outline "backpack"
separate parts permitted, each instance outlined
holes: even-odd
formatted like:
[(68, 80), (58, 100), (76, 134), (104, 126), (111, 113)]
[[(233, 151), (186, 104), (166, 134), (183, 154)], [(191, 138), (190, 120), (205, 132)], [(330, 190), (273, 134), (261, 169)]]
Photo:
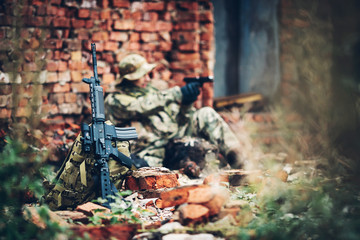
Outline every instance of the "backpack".
[[(45, 180), (44, 185), (47, 191), (42, 200), (48, 205), (51, 210), (61, 210), (68, 209), (70, 210), (81, 204), (97, 198), (100, 191), (100, 186), (98, 179), (97, 169), (94, 167), (95, 161), (93, 154), (84, 153), (82, 149), (81, 136), (81, 132), (77, 137), (70, 149), (69, 152), (56, 176), (55, 180), (52, 184)], [(122, 187), (123, 181), (130, 172), (128, 168), (111, 158), (110, 158), (108, 163), (109, 169), (110, 179), (119, 191)], [(130, 153), (129, 148), (131, 144), (127, 141), (119, 141), (116, 143), (119, 151), (130, 158)]]

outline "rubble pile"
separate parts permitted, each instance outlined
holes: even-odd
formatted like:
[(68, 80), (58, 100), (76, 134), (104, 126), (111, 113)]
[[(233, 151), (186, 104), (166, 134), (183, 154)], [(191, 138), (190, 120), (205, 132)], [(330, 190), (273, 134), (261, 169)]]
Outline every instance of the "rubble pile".
[[(84, 237), (86, 233), (92, 239), (153, 239), (160, 236), (165, 239), (182, 235), (191, 239), (198, 235), (188, 235), (195, 229), (203, 228), (208, 230), (198, 233), (207, 235), (205, 239), (218, 239), (223, 236), (216, 231), (212, 232), (218, 224), (226, 229), (230, 228), (235, 229), (246, 224), (253, 219), (253, 212), (243, 210), (249, 207), (249, 203), (243, 200), (235, 199), (232, 196), (238, 185), (247, 185), (247, 179), (254, 178), (267, 185), (269, 181), (287, 181), (287, 173), (283, 171), (272, 174), (261, 171), (248, 171), (236, 169), (230, 170), (225, 170), (206, 176), (199, 184), (199, 179), (195, 180), (188, 179), (186, 183), (178, 180), (185, 176), (178, 172), (162, 167), (146, 167), (133, 171), (132, 176), (128, 176), (124, 184), (124, 190), (131, 189), (133, 193), (123, 199), (131, 210), (131, 214), (114, 212), (96, 203), (89, 202), (81, 205), (73, 210), (51, 212), (52, 220), (70, 228), (76, 236)], [(33, 217), (32, 221), (40, 226), (44, 227), (44, 223), (40, 223), (32, 206), (30, 207)], [(94, 218), (101, 221), (94, 226)], [(132, 221), (132, 217), (137, 217), (137, 222)], [(227, 234), (235, 234), (230, 232)]]

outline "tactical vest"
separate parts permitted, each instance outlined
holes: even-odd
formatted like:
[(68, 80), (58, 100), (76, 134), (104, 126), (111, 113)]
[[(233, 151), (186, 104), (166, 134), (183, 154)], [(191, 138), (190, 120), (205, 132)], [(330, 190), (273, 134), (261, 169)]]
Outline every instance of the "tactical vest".
[[(58, 172), (54, 183), (45, 182), (44, 185), (47, 189), (47, 193), (44, 197), (44, 202), (48, 205), (51, 210), (73, 209), (78, 205), (95, 199), (100, 190), (99, 180), (97, 182), (97, 170), (94, 166), (95, 162), (93, 154), (87, 154), (82, 151), (81, 134), (79, 134), (72, 146), (67, 156), (64, 161), (62, 166)], [(109, 162), (108, 162), (110, 174), (110, 179), (118, 190), (121, 190), (122, 184), (125, 177), (129, 172), (130, 170), (116, 161), (110, 158)], [(130, 157), (129, 146), (129, 142), (125, 141), (117, 142), (117, 147), (120, 152), (129, 157)]]

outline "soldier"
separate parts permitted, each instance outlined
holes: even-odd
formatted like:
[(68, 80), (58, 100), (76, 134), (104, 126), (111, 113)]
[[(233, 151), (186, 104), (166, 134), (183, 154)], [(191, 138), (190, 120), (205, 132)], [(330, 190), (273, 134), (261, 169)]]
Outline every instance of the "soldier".
[(227, 160), (231, 166), (237, 168), (243, 165), (244, 158), (241, 154), (239, 141), (226, 123), (216, 111), (210, 107), (206, 107), (196, 110), (192, 105), (200, 93), (200, 83), (190, 83), (181, 88), (177, 86), (166, 90), (160, 91), (148, 84), (150, 80), (149, 73), (155, 68), (156, 64), (149, 64), (144, 57), (137, 54), (130, 54), (123, 58), (119, 65), (120, 77), (117, 86), (118, 92), (110, 94), (105, 98), (105, 104), (106, 114), (114, 124), (122, 126), (135, 126), (140, 138), (135, 142), (134, 149), (134, 155), (147, 161), (150, 166), (161, 166), (164, 158), (165, 148), (170, 139), (181, 138), (187, 136), (196, 137), (200, 137), (217, 146), (220, 152)]

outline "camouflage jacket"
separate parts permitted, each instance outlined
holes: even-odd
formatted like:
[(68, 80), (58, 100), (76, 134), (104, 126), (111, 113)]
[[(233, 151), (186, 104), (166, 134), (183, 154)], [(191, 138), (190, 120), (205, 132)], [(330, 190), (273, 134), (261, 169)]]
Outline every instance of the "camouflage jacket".
[(169, 139), (176, 137), (182, 137), (186, 135), (186, 131), (191, 123), (189, 120), (195, 109), (191, 106), (184, 106), (180, 104), (182, 98), (182, 94), (178, 86), (162, 91), (160, 91), (150, 85), (145, 88), (137, 87), (131, 84), (123, 84), (119, 86), (119, 93), (113, 93), (108, 95), (105, 100), (106, 116), (108, 116), (113, 123), (120, 126), (134, 126), (139, 134), (139, 138), (132, 146), (134, 152), (140, 157), (146, 159), (146, 155), (162, 159), (164, 156), (164, 148)]

